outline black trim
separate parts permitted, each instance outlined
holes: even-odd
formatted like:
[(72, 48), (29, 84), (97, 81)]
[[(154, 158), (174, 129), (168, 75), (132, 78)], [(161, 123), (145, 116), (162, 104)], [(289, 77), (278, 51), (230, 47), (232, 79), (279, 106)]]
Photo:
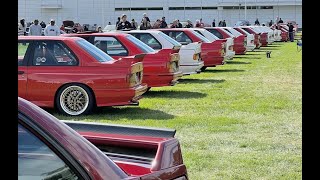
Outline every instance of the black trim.
[(101, 123), (83, 122), (74, 121), (60, 120), (63, 122), (73, 129), (79, 132), (94, 132), (98, 133), (119, 134), (125, 135), (140, 136), (157, 137), (170, 138), (175, 136), (176, 130), (174, 129), (167, 129), (153, 128), (145, 127), (133, 126), (117, 125)]
[(60, 157), (76, 174), (80, 179), (89, 180), (93, 179), (90, 175), (85, 169), (85, 168), (81, 166), (80, 162), (76, 159), (65, 149), (63, 147), (56, 139), (49, 134), (45, 132), (45, 130), (35, 123), (27, 116), (22, 113), (22, 112), (18, 111), (18, 121), (22, 126), (26, 128), (43, 141), (50, 149), (56, 153), (56, 155)]

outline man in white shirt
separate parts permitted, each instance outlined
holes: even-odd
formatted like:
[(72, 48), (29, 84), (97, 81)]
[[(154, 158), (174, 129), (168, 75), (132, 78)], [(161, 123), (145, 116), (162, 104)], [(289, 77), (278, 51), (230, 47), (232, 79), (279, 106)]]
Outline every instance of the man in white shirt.
[(29, 35), (30, 36), (41, 36), (42, 34), (42, 28), (39, 24), (39, 23), (38, 19), (35, 19), (34, 22), (35, 23), (30, 26)]
[(59, 27), (55, 25), (55, 20), (51, 19), (50, 22), (51, 23), (47, 25), (44, 31), (45, 36), (58, 36), (60, 35), (60, 31)]

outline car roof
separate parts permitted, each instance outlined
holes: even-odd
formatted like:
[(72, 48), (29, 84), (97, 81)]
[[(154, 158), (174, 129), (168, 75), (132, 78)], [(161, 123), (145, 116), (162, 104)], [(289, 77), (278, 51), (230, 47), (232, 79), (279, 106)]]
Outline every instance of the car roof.
[(81, 38), (75, 37), (59, 36), (18, 36), (18, 40), (76, 40)]
[(156, 29), (154, 30), (167, 31), (190, 31), (188, 29), (190, 28), (165, 28), (163, 29)]
[(75, 131), (55, 117), (39, 107), (29, 101), (22, 98), (18, 97), (18, 112), (24, 115), (39, 127), (49, 133), (51, 137), (55, 138), (72, 156), (79, 161), (86, 170), (91, 172), (93, 174), (98, 172), (100, 176), (104, 176), (108, 179), (121, 179), (127, 177), (127, 176), (114, 162), (88, 141), (83, 137)]
[(124, 37), (129, 35), (125, 33), (124, 33), (120, 31), (118, 32), (111, 32), (95, 33), (83, 33), (67, 34), (61, 36), (65, 36), (66, 37), (75, 35), (76, 36), (81, 35), (90, 36), (94, 35), (95, 36), (115, 36), (120, 37), (118, 36), (122, 36)]
[(156, 30), (136, 30), (124, 31), (127, 32), (141, 33), (151, 33), (156, 34), (160, 32), (161, 32), (161, 31), (154, 29)]

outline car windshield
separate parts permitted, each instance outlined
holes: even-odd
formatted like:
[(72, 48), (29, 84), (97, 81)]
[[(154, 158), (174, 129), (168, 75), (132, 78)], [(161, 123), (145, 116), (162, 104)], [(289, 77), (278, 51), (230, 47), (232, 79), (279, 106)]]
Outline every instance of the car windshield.
[(101, 62), (105, 62), (113, 60), (113, 58), (92, 44), (87, 41), (83, 39), (79, 39), (81, 40), (77, 40), (76, 43), (79, 44), (80, 47), (86, 51), (91, 55), (98, 61)]
[(182, 46), (181, 43), (180, 43), (169, 36), (163, 33), (164, 32), (159, 32), (159, 35), (168, 41), (175, 46)]
[(126, 38), (137, 46), (141, 50), (145, 53), (155, 52), (156, 51), (149, 46), (133, 36), (128, 34), (126, 37)]
[(192, 33), (204, 42), (208, 43), (212, 42), (210, 40), (201, 35), (199, 34), (201, 33), (196, 32), (193, 30), (191, 30)]

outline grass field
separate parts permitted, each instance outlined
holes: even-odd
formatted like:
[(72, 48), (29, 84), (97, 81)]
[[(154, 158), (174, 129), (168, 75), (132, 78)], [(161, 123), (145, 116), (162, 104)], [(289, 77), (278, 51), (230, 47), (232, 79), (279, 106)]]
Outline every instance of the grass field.
[[(96, 114), (74, 118), (62, 116), (54, 113), (58, 118), (119, 124), (126, 124), (144, 126), (173, 128), (177, 130), (176, 136), (181, 143), (184, 161), (187, 167), (190, 180), (219, 179), (259, 179), (263, 180), (284, 179), (302, 179), (302, 59), (301, 52), (297, 52), (296, 43), (288, 43), (275, 43), (269, 46), (242, 56), (237, 56), (225, 65), (214, 68), (209, 68), (205, 73), (183, 77), (180, 83), (172, 87), (155, 88), (146, 94), (139, 107), (124, 107), (102, 108)], [(268, 49), (272, 51), (271, 58), (267, 59), (265, 53)]]

